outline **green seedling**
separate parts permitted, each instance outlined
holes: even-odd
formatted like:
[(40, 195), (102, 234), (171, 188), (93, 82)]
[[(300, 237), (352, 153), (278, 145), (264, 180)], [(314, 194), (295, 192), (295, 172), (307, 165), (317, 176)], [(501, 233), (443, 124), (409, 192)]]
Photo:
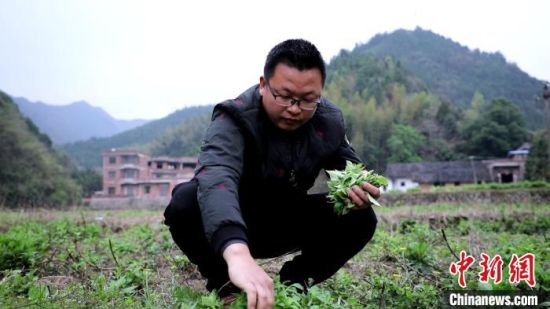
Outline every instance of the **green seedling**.
[[(348, 189), (355, 185), (361, 186), (362, 183), (367, 182), (378, 187), (388, 185), (388, 180), (383, 176), (377, 174), (372, 171), (365, 171), (363, 164), (355, 164), (347, 160), (346, 167), (343, 171), (335, 170), (327, 171), (330, 178), (327, 183), (329, 190), (328, 199), (334, 203), (334, 210), (337, 214), (342, 215), (346, 214), (356, 206), (348, 199), (347, 189)], [(370, 202), (374, 205), (381, 206), (371, 195), (366, 192)]]

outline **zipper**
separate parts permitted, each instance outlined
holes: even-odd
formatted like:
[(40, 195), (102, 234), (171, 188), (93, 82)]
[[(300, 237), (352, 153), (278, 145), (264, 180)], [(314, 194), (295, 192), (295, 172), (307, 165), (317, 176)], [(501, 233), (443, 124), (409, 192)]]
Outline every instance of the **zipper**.
[(295, 165), (296, 159), (296, 151), (295, 147), (296, 141), (295, 135), (291, 136), (291, 163), (290, 175), (289, 180), (290, 184), (293, 188), (297, 188), (299, 186), (298, 185), (296, 177)]
[(289, 181), (292, 187), (295, 188), (296, 188), (298, 184), (297, 185), (295, 171), (296, 170), (292, 169), (290, 171), (290, 176)]

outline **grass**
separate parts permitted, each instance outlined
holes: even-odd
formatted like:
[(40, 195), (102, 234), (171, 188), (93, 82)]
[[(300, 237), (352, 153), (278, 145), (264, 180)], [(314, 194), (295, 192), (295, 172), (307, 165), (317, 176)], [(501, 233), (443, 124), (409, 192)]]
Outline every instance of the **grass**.
[[(0, 308), (7, 308), (160, 308), (220, 308), (220, 299), (205, 290), (204, 282), (196, 269), (174, 244), (166, 227), (162, 223), (162, 210), (91, 211), (77, 208), (69, 210), (0, 211)], [(480, 284), (475, 275), (481, 270), (477, 262), (467, 274), (468, 289), (504, 289), (550, 291), (550, 243), (546, 234), (550, 229), (550, 205), (519, 205), (448, 205), (401, 207), (376, 207), (381, 222), (371, 243), (333, 277), (312, 289), (308, 295), (299, 294), (293, 287), (276, 284), (277, 295), (276, 302), (279, 308), (440, 308), (442, 291), (459, 288), (457, 279), (449, 273), (449, 264), (456, 261), (454, 255), (463, 250), (480, 261), (480, 253), (500, 254), (507, 266), (512, 254), (535, 253), (537, 286), (531, 288), (523, 282), (516, 285), (508, 283), (507, 267), (503, 268), (504, 282), (499, 284)], [(260, 261), (261, 265), (274, 277), (282, 263), (292, 256)], [(233, 308), (243, 308), (244, 295), (240, 296)], [(443, 228), (448, 241), (443, 238)]]

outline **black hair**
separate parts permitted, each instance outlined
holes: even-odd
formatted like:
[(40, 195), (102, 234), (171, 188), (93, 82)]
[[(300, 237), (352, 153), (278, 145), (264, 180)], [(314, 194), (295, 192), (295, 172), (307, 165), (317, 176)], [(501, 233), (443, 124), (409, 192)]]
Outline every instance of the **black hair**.
[(322, 85), (324, 86), (326, 75), (325, 63), (319, 51), (313, 44), (306, 40), (300, 39), (290, 39), (280, 43), (273, 47), (267, 56), (264, 68), (264, 77), (267, 81), (273, 76), (275, 68), (279, 63), (283, 63), (289, 66), (297, 69), (301, 71), (316, 68), (320, 70), (322, 78)]

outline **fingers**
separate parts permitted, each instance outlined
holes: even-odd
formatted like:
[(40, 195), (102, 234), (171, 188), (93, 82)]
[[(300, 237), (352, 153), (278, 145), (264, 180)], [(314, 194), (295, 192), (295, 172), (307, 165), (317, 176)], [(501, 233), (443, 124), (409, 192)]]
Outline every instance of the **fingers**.
[(348, 196), (351, 202), (357, 206), (357, 208), (364, 208), (370, 205), (370, 202), (368, 198), (367, 194), (370, 194), (373, 198), (378, 199), (381, 194), (380, 189), (375, 186), (369, 183), (365, 182), (360, 186), (356, 186), (358, 185), (352, 187), (347, 190)]
[(356, 205), (358, 208), (362, 208), (368, 206), (368, 199), (366, 195), (365, 191), (358, 186), (354, 186), (348, 189), (348, 196), (352, 203)]
[(250, 309), (254, 309), (256, 308), (257, 298), (256, 291), (253, 287), (252, 289), (247, 289), (245, 290), (247, 297), (247, 308)]
[(258, 284), (259, 285), (254, 284), (250, 284), (250, 287), (248, 289), (244, 289), (247, 295), (247, 308), (252, 309), (256, 309), (272, 308), (274, 304), (274, 294), (273, 283), (270, 277), (265, 286)]
[(372, 197), (376, 199), (377, 199), (380, 197), (381, 193), (380, 189), (377, 187), (367, 182), (365, 182), (362, 184), (362, 188), (368, 192), (369, 192)]
[(258, 308), (272, 308), (274, 303), (274, 291), (273, 287), (272, 282), (270, 279), (269, 285), (261, 288), (260, 290), (259, 288), (259, 293), (257, 294), (258, 300)]
[(269, 276), (262, 268), (258, 266), (248, 250), (248, 246), (241, 244), (231, 244), (223, 251), (223, 256), (228, 265), (228, 271), (229, 277), (232, 283), (247, 293), (247, 308), (259, 309), (272, 308), (274, 301), (274, 294), (273, 281)]

